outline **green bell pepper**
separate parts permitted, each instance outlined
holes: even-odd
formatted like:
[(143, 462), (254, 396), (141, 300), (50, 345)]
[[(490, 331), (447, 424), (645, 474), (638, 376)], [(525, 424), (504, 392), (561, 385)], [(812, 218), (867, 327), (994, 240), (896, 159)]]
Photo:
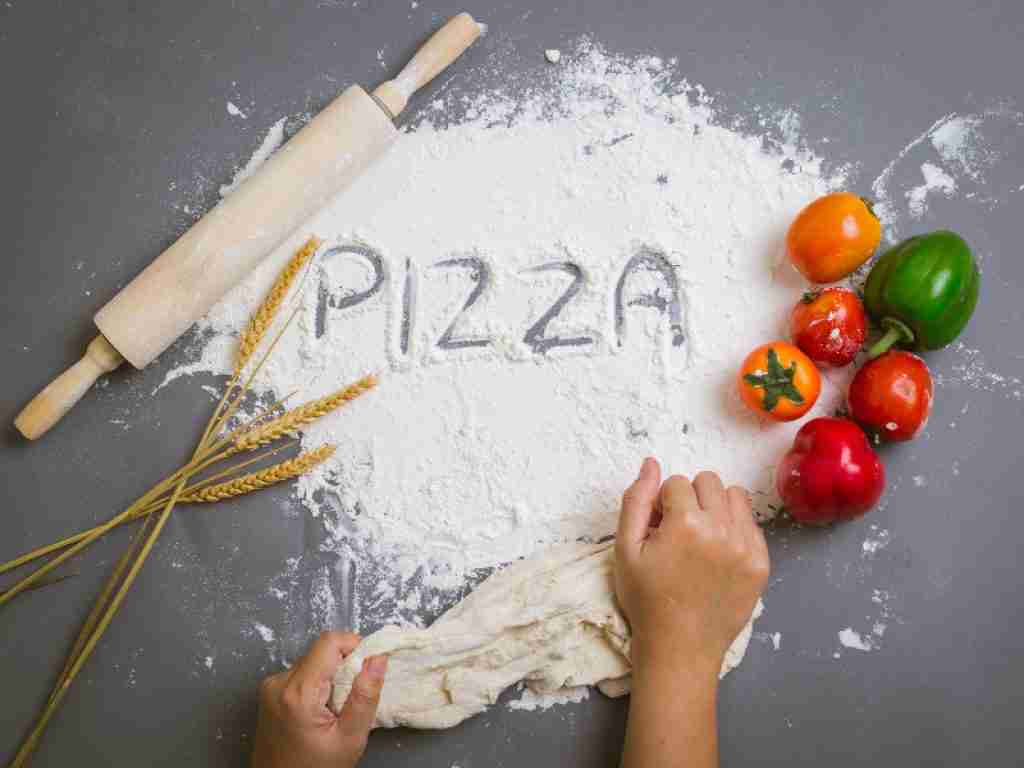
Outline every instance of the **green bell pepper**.
[(883, 329), (884, 335), (869, 351), (868, 356), (873, 359), (898, 343), (920, 350), (931, 350), (946, 346), (958, 336), (967, 324), (977, 305), (980, 276), (975, 260), (965, 241), (954, 232), (941, 230), (907, 239), (890, 249), (880, 257), (868, 275), (864, 296), (866, 309)]

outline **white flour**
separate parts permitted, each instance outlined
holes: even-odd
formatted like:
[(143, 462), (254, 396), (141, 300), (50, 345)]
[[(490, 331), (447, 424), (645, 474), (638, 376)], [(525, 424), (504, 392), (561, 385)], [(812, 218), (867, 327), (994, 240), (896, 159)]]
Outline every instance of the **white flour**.
[(862, 636), (851, 628), (846, 628), (838, 632), (839, 643), (846, 648), (868, 652), (872, 651), (874, 647), (870, 638)]
[(589, 698), (590, 688), (586, 686), (578, 686), (559, 690), (551, 693), (537, 693), (527, 688), (523, 688), (519, 697), (508, 702), (508, 708), (514, 710), (536, 711), (549, 709), (554, 706), (580, 702)]
[[(379, 389), (307, 430), (302, 445), (339, 444), (334, 460), (297, 484), (300, 500), (331, 532), (326, 547), (354, 561), (364, 604), (409, 615), (437, 589), (461, 587), (474, 569), (492, 567), (562, 541), (606, 536), (616, 525), (619, 499), (645, 455), (658, 455), (666, 471), (692, 474), (707, 467), (752, 490), (759, 510), (773, 503), (772, 466), (791, 441), (796, 425), (768, 425), (744, 408), (733, 391), (734, 368), (752, 347), (785, 333), (785, 320), (802, 284), (784, 263), (783, 236), (795, 212), (839, 181), (825, 179), (819, 160), (791, 144), (773, 145), (719, 125), (711, 101), (700, 88), (679, 82), (671, 64), (652, 58), (622, 60), (584, 43), (549, 70), (551, 83), (524, 97), (498, 91), (462, 104), (467, 115), (461, 124), (436, 128), (451, 106), (439, 100), (378, 166), (268, 259), (262, 269), (220, 303), (200, 325), (210, 336), (199, 361), (171, 374), (229, 370), (236, 335), (284, 261), (311, 232), (327, 241), (305, 282), (299, 315), (277, 348), (260, 383), (280, 396), (300, 389), (294, 402), (314, 398), (373, 370), (383, 373)], [(537, 322), (576, 281), (580, 288), (543, 330)], [(816, 413), (831, 413), (840, 395), (827, 381)], [(330, 249), (355, 241), (371, 249), (361, 254)], [(475, 285), (485, 286), (472, 308), (460, 312)], [(337, 607), (326, 599), (317, 610), (332, 616)], [(379, 280), (378, 293), (359, 300)]]
[(922, 230), (918, 220), (926, 216), (932, 203), (938, 199), (956, 197), (961, 211), (966, 200), (981, 205), (986, 212), (1013, 201), (1022, 187), (1020, 179), (1012, 175), (1012, 169), (1019, 167), (1020, 133), (1024, 126), (1024, 114), (1006, 106), (998, 106), (980, 112), (967, 114), (951, 113), (940, 118), (909, 142), (873, 181), (871, 190), (876, 210), (883, 222), (888, 240), (893, 241)]
[(283, 143), (286, 119), (282, 117), (271, 126), (261, 143), (260, 147), (254, 152), (243, 168), (238, 171), (229, 183), (220, 187), (219, 194), (223, 197), (229, 194), (240, 184), (254, 173)]
[(930, 193), (938, 192), (948, 197), (952, 197), (956, 190), (956, 181), (938, 166), (926, 162), (921, 165), (921, 173), (924, 179), (924, 183), (906, 192), (910, 212), (912, 216), (919, 218), (927, 211), (927, 199)]

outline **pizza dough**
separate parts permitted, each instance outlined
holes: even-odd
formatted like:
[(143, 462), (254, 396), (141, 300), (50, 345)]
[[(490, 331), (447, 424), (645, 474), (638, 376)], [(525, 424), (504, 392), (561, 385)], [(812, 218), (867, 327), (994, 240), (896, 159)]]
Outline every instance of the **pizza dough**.
[[(572, 544), (556, 548), (543, 555), (513, 564), (484, 581), (476, 590), (444, 614), (428, 629), (385, 627), (367, 637), (339, 667), (335, 676), (332, 707), (339, 712), (366, 657), (381, 654), (389, 655), (389, 666), (377, 715), (377, 727), (449, 728), (488, 708), (507, 687), (523, 680), (533, 692), (543, 694), (581, 685), (597, 685), (606, 695), (619, 696), (629, 692), (630, 629), (616, 603), (613, 583), (614, 541), (601, 544)], [(763, 608), (759, 601), (753, 616), (730, 647), (719, 675), (724, 675), (742, 660), (752, 631), (752, 623)]]

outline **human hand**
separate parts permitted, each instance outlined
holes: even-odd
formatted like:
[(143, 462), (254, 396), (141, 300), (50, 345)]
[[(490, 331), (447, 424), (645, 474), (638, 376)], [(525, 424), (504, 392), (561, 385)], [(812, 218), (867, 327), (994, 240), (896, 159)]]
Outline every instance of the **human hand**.
[(334, 674), (340, 661), (357, 647), (361, 637), (353, 633), (324, 632), (307, 654), (290, 670), (279, 673), (264, 680), (260, 690), (260, 709), (252, 761), (253, 768), (353, 768), (363, 755), (376, 712), (387, 666), (387, 656), (374, 656), (366, 659), (340, 714), (335, 715), (328, 706)]
[(615, 590), (633, 631), (633, 667), (650, 664), (717, 675), (726, 651), (749, 618), (769, 576), (769, 558), (763, 534), (755, 522), (746, 493), (739, 487), (724, 488), (717, 474), (702, 471), (691, 484), (684, 476), (672, 476), (661, 486), (661, 471), (656, 459), (645, 459), (639, 477), (624, 494), (616, 545)]

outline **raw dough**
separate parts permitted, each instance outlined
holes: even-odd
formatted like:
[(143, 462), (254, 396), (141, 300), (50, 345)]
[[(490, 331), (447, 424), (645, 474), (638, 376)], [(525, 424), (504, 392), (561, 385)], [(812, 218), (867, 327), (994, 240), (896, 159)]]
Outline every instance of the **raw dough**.
[[(615, 601), (613, 584), (614, 542), (599, 544), (572, 544), (556, 548), (543, 555), (513, 564), (484, 581), (475, 591), (440, 617), (429, 629), (405, 629), (389, 625), (367, 637), (339, 667), (335, 677), (332, 705), (339, 712), (365, 657), (387, 653), (390, 662), (375, 725), (379, 727), (449, 728), (488, 708), (506, 688), (522, 680), (534, 693), (550, 693), (562, 688), (595, 684), (608, 696), (621, 696), (629, 691), (630, 630)], [(752, 617), (731, 646), (719, 674), (723, 676), (742, 660), (752, 631), (752, 623), (763, 608), (759, 601)]]

